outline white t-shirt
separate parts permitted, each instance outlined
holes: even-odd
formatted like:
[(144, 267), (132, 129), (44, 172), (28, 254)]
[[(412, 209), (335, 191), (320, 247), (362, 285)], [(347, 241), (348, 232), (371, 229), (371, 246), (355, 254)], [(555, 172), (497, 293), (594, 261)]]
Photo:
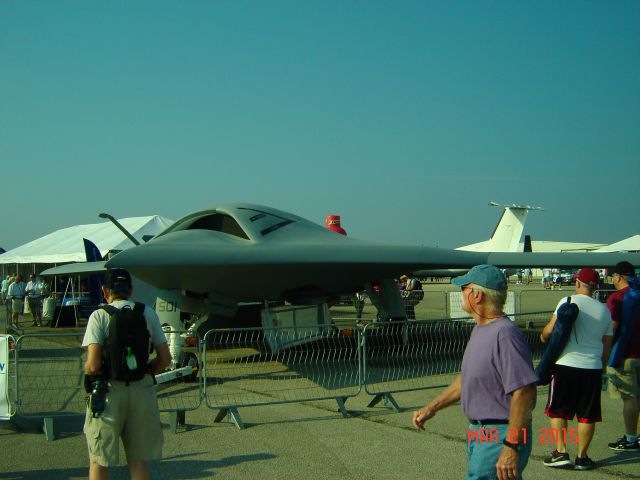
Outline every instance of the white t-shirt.
[(26, 286), (25, 291), (28, 296), (32, 298), (37, 298), (41, 296), (40, 283), (41, 282), (35, 281), (29, 281)]
[[(104, 309), (100, 308), (92, 313), (89, 318), (84, 338), (81, 346), (86, 347), (91, 344), (97, 344), (104, 345), (108, 332), (108, 324), (110, 316)], [(150, 334), (151, 341), (155, 347), (168, 341), (161, 327), (159, 319), (155, 311), (145, 305), (144, 315), (147, 323), (147, 328)], [(110, 305), (120, 309), (127, 305), (133, 309), (135, 302), (127, 300), (116, 300)]]
[[(576, 304), (580, 310), (565, 347), (556, 363), (560, 365), (585, 369), (602, 369), (602, 355), (603, 347), (602, 336), (613, 336), (612, 324), (610, 313), (606, 305), (584, 294), (576, 294), (571, 296), (571, 302)], [(556, 316), (559, 307), (566, 302), (567, 296), (558, 303), (555, 312)]]

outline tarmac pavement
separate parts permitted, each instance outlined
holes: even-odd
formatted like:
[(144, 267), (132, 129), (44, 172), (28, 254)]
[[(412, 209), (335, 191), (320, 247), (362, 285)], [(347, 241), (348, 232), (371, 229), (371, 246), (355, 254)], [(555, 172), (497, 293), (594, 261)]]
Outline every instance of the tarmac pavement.
[[(399, 414), (380, 404), (372, 408), (366, 407), (372, 397), (364, 393), (347, 401), (346, 406), (353, 416), (343, 419), (334, 401), (324, 401), (241, 408), (239, 412), (247, 429), (239, 430), (229, 421), (213, 422), (217, 412), (203, 405), (186, 414), (186, 425), (173, 434), (168, 430), (169, 414), (160, 415), (164, 424), (164, 459), (152, 465), (152, 477), (159, 479), (282, 479), (286, 478), (325, 479), (435, 479), (463, 478), (466, 470), (466, 421), (458, 404), (439, 413), (425, 425), (426, 432), (417, 433), (411, 425), (411, 412), (440, 393), (442, 388), (396, 394), (395, 399), (405, 409)], [(13, 424), (0, 422), (0, 479), (40, 480), (44, 478), (54, 480), (86, 478), (88, 461), (81, 416), (55, 420), (55, 440), (47, 441), (41, 430), (41, 421), (16, 420)], [(603, 422), (599, 424), (588, 455), (597, 462), (597, 469), (586, 472), (544, 467), (542, 461), (554, 447), (540, 442), (549, 423), (543, 412), (548, 388), (540, 388), (533, 419), (533, 453), (524, 475), (526, 479), (570, 479), (582, 476), (593, 479), (640, 478), (640, 453), (619, 453), (607, 449), (607, 444), (623, 434), (622, 401), (610, 399), (608, 393), (603, 393)], [(111, 479), (129, 479), (123, 451), (120, 466), (111, 470)], [(575, 457), (576, 445), (569, 445), (570, 457)]]
[[(240, 413), (247, 428), (239, 431), (231, 422), (213, 423), (216, 412), (203, 405), (186, 416), (187, 425), (174, 434), (168, 431), (168, 415), (161, 415), (165, 426), (164, 459), (152, 465), (152, 477), (165, 479), (273, 479), (294, 478), (317, 479), (385, 479), (464, 478), (466, 466), (466, 422), (458, 404), (440, 412), (426, 424), (426, 432), (416, 433), (411, 426), (411, 410), (433, 398), (441, 389), (396, 394), (396, 400), (405, 410), (399, 414), (381, 405), (371, 408), (365, 406), (372, 398), (364, 393), (346, 402), (353, 417), (344, 419), (337, 411), (337, 404), (331, 401), (241, 408)], [(56, 423), (56, 440), (47, 442), (43, 433), (19, 431), (7, 424), (0, 425), (0, 479), (51, 480), (86, 478), (88, 457), (81, 428), (82, 418), (76, 417)], [(589, 454), (599, 464), (597, 469), (587, 472), (544, 467), (541, 461), (554, 447), (540, 444), (540, 435), (548, 424), (543, 412), (547, 388), (540, 388), (533, 423), (533, 454), (524, 475), (526, 479), (575, 478), (586, 475), (591, 479), (640, 478), (640, 453), (618, 453), (607, 449), (607, 443), (620, 437), (622, 432), (621, 403), (603, 394), (603, 423), (599, 424)], [(121, 466), (112, 470), (112, 479), (129, 478), (122, 452)], [(573, 459), (576, 445), (568, 445)]]

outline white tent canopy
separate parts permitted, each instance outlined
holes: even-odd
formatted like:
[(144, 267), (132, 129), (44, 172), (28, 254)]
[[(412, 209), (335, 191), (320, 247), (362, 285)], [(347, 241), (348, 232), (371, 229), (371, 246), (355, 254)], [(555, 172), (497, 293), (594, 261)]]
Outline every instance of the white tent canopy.
[(618, 252), (622, 251), (627, 252), (635, 252), (640, 251), (640, 233), (635, 235), (627, 238), (617, 242), (600, 248), (595, 252)]
[[(0, 255), (0, 264), (48, 263), (50, 264), (87, 261), (83, 242), (83, 238), (90, 240), (97, 246), (103, 256), (110, 250), (126, 250), (134, 245), (115, 225), (108, 221), (96, 224), (79, 225), (58, 230)], [(150, 235), (156, 235), (172, 224), (173, 220), (156, 215), (152, 216), (123, 218), (118, 220), (140, 243), (144, 243), (143, 236)]]

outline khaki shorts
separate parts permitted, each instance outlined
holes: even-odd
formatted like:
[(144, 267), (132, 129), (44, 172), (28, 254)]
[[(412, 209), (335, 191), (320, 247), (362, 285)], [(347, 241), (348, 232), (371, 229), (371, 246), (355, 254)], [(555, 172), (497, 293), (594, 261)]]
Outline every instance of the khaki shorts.
[(640, 359), (632, 358), (624, 359), (623, 369), (611, 367), (607, 367), (607, 372), (609, 376), (609, 383), (611, 384), (610, 395), (613, 398), (622, 398), (623, 400), (640, 398)]
[(18, 299), (14, 298), (11, 303), (12, 313), (22, 314), (23, 312), (24, 304), (24, 300), (22, 299)]
[(105, 412), (102, 417), (93, 418), (88, 407), (86, 415), (84, 429), (87, 441), (90, 461), (106, 467), (119, 465), (119, 440), (121, 438), (128, 461), (145, 461), (161, 459), (163, 436), (158, 407), (157, 394), (153, 379), (149, 374), (143, 380), (132, 382), (127, 387), (124, 382), (111, 381), (107, 396)]

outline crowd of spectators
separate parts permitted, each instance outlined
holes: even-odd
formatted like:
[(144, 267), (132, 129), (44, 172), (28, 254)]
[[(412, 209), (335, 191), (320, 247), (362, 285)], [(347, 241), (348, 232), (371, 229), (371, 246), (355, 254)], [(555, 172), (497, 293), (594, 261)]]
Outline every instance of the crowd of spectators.
[(24, 282), (21, 275), (16, 273), (8, 275), (2, 280), (1, 301), (6, 308), (7, 312), (7, 318), (11, 318), (10, 328), (17, 329), (19, 328), (21, 316), (30, 314), (32, 317), (32, 326), (43, 326), (43, 299), (47, 297), (50, 292), (49, 285), (39, 277), (30, 274), (29, 282)]

